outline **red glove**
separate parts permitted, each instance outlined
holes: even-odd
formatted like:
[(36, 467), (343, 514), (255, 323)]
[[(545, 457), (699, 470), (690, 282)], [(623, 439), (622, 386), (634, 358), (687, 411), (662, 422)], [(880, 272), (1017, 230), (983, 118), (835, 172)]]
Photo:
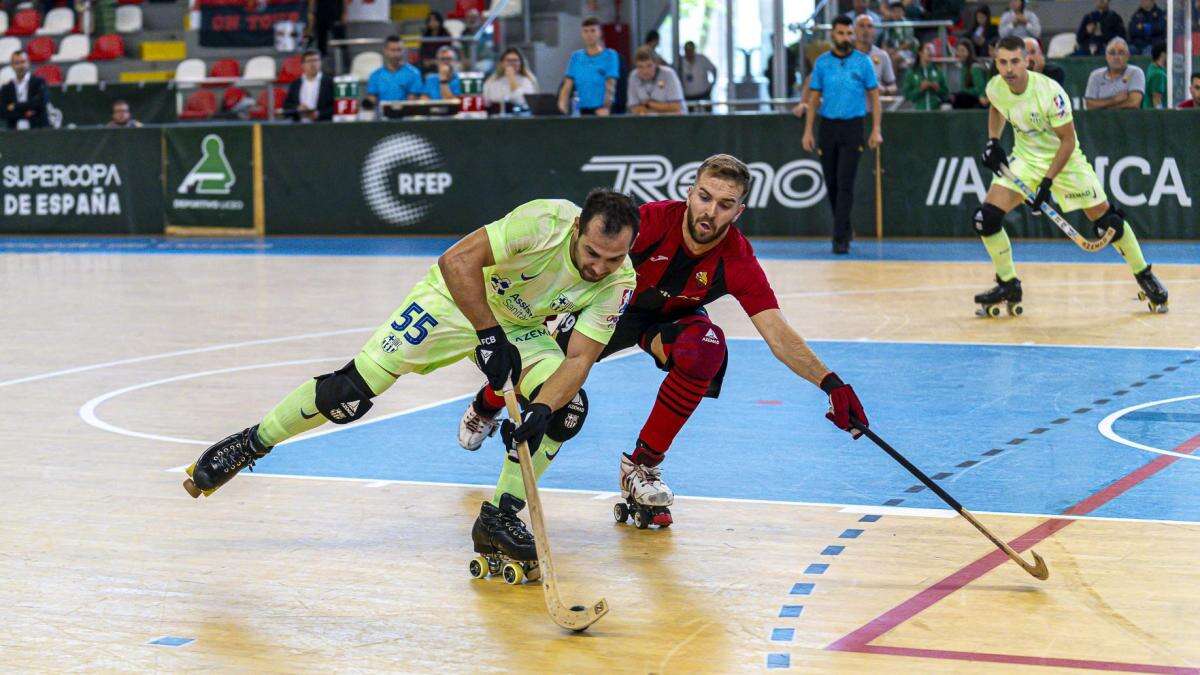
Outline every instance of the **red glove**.
[(860, 401), (851, 386), (844, 383), (836, 374), (831, 372), (821, 381), (820, 388), (828, 394), (830, 402), (829, 410), (825, 416), (839, 428), (848, 431), (856, 440), (862, 433), (851, 426), (851, 419), (865, 427), (868, 426), (868, 421)]

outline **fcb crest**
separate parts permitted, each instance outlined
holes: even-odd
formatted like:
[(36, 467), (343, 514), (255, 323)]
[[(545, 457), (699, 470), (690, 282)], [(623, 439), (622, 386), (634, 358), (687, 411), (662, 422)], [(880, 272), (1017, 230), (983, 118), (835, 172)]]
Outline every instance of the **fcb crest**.
[(708, 277), (707, 272), (701, 271), (696, 273), (695, 278), (698, 283), (702, 286), (708, 286)]

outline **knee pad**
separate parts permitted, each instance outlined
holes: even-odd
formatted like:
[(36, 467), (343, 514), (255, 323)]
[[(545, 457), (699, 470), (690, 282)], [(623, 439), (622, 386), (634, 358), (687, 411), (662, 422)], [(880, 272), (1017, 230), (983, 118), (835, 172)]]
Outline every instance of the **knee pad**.
[(1115, 232), (1112, 242), (1118, 242), (1122, 237), (1125, 230), (1125, 214), (1114, 205), (1110, 203), (1108, 210), (1093, 223), (1097, 237), (1101, 237), (1111, 227)]
[(363, 417), (374, 404), (370, 400), (374, 395), (352, 361), (337, 371), (316, 378), (315, 403), (318, 411), (334, 424), (347, 424)]
[(973, 213), (973, 226), (979, 236), (988, 236), (996, 234), (1003, 230), (1003, 221), (1006, 214), (1000, 208), (989, 203), (985, 203)]
[(581, 388), (574, 397), (568, 403), (553, 414), (546, 430), (546, 437), (563, 444), (578, 434), (582, 427), (587, 415), (588, 407), (588, 399), (585, 391)]
[(684, 325), (671, 343), (670, 362), (670, 369), (692, 379), (707, 382), (712, 380), (722, 368), (726, 357), (726, 344), (722, 329), (709, 321), (706, 317), (698, 317)]

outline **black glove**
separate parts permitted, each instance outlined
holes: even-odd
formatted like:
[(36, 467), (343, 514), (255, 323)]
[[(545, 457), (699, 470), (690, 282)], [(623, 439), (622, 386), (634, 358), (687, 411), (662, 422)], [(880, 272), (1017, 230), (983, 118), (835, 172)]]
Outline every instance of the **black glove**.
[(820, 388), (829, 395), (830, 406), (825, 416), (839, 428), (849, 432), (856, 440), (862, 432), (854, 428), (850, 422), (854, 421), (865, 427), (869, 425), (868, 421), (860, 401), (851, 386), (843, 383), (837, 375), (831, 372), (821, 381)]
[(521, 360), (519, 350), (508, 340), (500, 325), (477, 332), (480, 343), (476, 348), (476, 363), (487, 378), (489, 386), (496, 391), (502, 391), (509, 388), (509, 382), (515, 387), (521, 372)]
[(1002, 166), (1008, 165), (1007, 153), (1000, 143), (1000, 139), (996, 138), (990, 138), (987, 143), (981, 159), (983, 165), (994, 173), (999, 174)]
[(515, 425), (511, 420), (505, 420), (502, 424), (500, 430), (501, 436), (506, 447), (511, 452), (515, 452), (516, 445), (521, 442), (528, 442), (529, 450), (531, 454), (536, 452), (545, 433), (553, 412), (549, 406), (542, 403), (532, 403), (525, 409), (520, 426)]
[(1041, 206), (1049, 202), (1051, 198), (1051, 194), (1052, 178), (1046, 177), (1041, 182), (1036, 192), (1035, 197), (1031, 204), (1032, 210), (1036, 213), (1041, 213)]

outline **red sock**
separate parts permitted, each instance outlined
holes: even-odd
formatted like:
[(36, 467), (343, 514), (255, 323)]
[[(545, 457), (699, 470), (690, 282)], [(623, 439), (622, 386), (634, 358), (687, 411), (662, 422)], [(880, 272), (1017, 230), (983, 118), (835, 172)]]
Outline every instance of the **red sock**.
[(678, 433), (699, 404), (708, 388), (709, 382), (689, 378), (672, 369), (668, 373), (661, 386), (651, 413), (639, 435), (638, 447), (631, 458), (637, 463), (650, 466), (658, 465)]
[(486, 417), (493, 417), (506, 406), (503, 397), (495, 393), (489, 386), (485, 385), (478, 393), (474, 401), (474, 407), (476, 412)]

